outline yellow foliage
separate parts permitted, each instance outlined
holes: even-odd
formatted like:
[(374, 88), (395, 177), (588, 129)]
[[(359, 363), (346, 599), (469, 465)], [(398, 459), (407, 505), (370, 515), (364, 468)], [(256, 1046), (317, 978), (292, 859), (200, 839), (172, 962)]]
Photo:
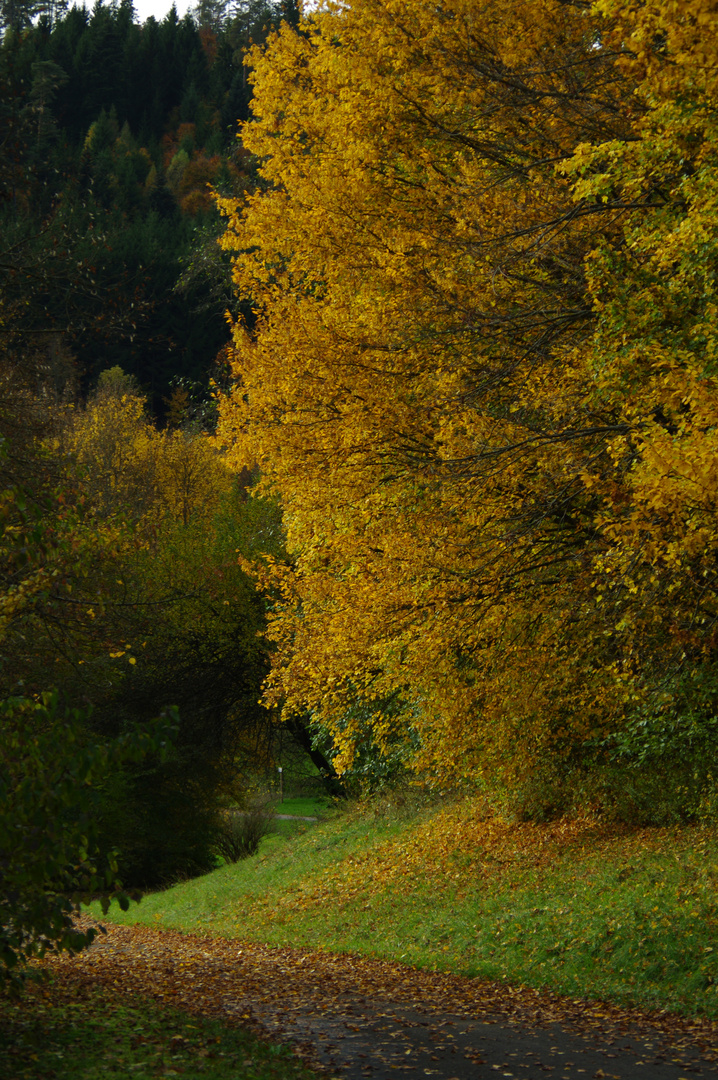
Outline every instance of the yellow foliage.
[(121, 384), (100, 388), (84, 410), (70, 412), (66, 429), (54, 450), (62, 450), (75, 463), (86, 483), (90, 502), (101, 516), (135, 522), (149, 539), (165, 524), (189, 525), (190, 521), (208, 520), (215, 512), (221, 495), (231, 488), (232, 477), (217, 450), (206, 435), (176, 429), (159, 431), (147, 416), (144, 397)]
[[(572, 153), (578, 141), (614, 126), (625, 91), (583, 13), (557, 2), (475, 4), (454, 0), (438, 14), (420, 3), (362, 0), (318, 13), (301, 35), (284, 26), (265, 54), (254, 52), (255, 118), (242, 133), (245, 145), (262, 159), (267, 188), (239, 203), (222, 199), (237, 289), (254, 299), (259, 317), (256, 333), (235, 326), (237, 390), (221, 402), (221, 435), (236, 466), (255, 458), (284, 502), (292, 569), (271, 574), (285, 599), (274, 610), (272, 630), (279, 647), (272, 692), (290, 709), (311, 706), (331, 726), (344, 766), (352, 760), (358, 731), (338, 718), (357, 695), (371, 703), (396, 690), (414, 704), (413, 722), (421, 737), (420, 763), (438, 777), (506, 766), (518, 730), (533, 753), (566, 736), (568, 705), (580, 738), (600, 726), (594, 681), (581, 667), (571, 625), (582, 601), (581, 470), (596, 421), (575, 415), (585, 399), (583, 359), (570, 360), (582, 324), (581, 267), (593, 231), (589, 220), (575, 214), (569, 184), (555, 176), (555, 161)], [(386, 718), (376, 709), (373, 734), (380, 746), (387, 739)]]
[(347, 709), (357, 698), (367, 704), (377, 744), (388, 747), (392, 728), (379, 704), (393, 693), (410, 703), (416, 765), (441, 778), (518, 771), (547, 750), (568, 750), (619, 725), (626, 709), (644, 694), (649, 664), (659, 671), (674, 657), (673, 577), (687, 592), (680, 616), (686, 620), (715, 549), (713, 375), (715, 310), (714, 49), (702, 30), (714, 18), (715, 4), (600, 3), (595, 12), (556, 0), (505, 0), (481, 4), (450, 0), (439, 10), (413, 0), (354, 0), (320, 9), (298, 34), (285, 25), (265, 50), (253, 52), (254, 113), (241, 138), (260, 160), (265, 185), (245, 200), (220, 199), (237, 292), (254, 303), (257, 325), (235, 324), (234, 390), (220, 400), (220, 437), (235, 468), (255, 459), (284, 503), (291, 565), (267, 567), (265, 584), (276, 591), (270, 629), (278, 647), (268, 697), (290, 710), (310, 707), (334, 733), (341, 767), (351, 764), (361, 733)]
[(710, 658), (715, 650), (716, 586), (718, 472), (716, 468), (716, 365), (718, 350), (715, 262), (718, 251), (718, 127), (716, 119), (718, 5), (712, 0), (696, 0), (683, 4), (651, 2), (629, 5), (602, 0), (598, 9), (617, 20), (609, 37), (625, 51), (620, 66), (636, 84), (635, 97), (640, 107), (632, 139), (582, 147), (563, 171), (575, 177), (574, 197), (589, 203), (611, 203), (623, 209), (620, 234), (597, 245), (587, 264), (589, 288), (598, 318), (590, 356), (598, 395), (613, 403), (625, 431), (610, 444), (611, 471), (588, 481), (605, 499), (596, 520), (610, 546), (595, 564), (603, 580), (602, 591), (619, 603), (620, 593), (631, 595), (629, 606), (622, 602), (620, 629), (631, 633), (634, 651), (648, 655), (660, 638), (663, 669)]

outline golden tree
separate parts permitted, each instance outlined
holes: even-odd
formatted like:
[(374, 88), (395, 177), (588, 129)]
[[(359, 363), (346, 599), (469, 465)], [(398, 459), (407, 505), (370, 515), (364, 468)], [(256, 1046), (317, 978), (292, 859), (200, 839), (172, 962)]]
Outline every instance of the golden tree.
[(268, 579), (281, 590), (271, 624), (278, 649), (270, 694), (283, 698), (287, 711), (308, 706), (329, 725), (347, 764), (360, 734), (346, 707), (358, 698), (368, 703), (372, 733), (380, 745), (395, 736), (395, 722), (382, 703), (397, 695), (411, 703), (411, 724), (420, 744), (417, 761), (437, 777), (524, 767), (527, 754), (574, 745), (614, 725), (637, 690), (631, 642), (616, 631), (627, 604), (601, 604), (606, 569), (620, 546), (613, 507), (641, 486), (639, 469), (629, 477), (622, 447), (640, 431), (619, 380), (605, 385), (597, 375), (597, 348), (615, 330), (597, 310), (612, 258), (625, 250), (627, 230), (654, 212), (655, 198), (646, 185), (622, 183), (621, 168), (650, 144), (652, 103), (641, 90), (629, 37), (609, 9), (592, 15), (584, 4), (542, 0), (477, 3), (451, 0), (439, 9), (410, 0), (356, 0), (324, 9), (296, 32), (284, 26), (264, 52), (254, 51), (255, 117), (243, 130), (244, 145), (260, 158), (265, 186), (244, 201), (219, 200), (229, 222), (223, 243), (233, 253), (236, 289), (255, 303), (256, 326), (235, 325), (235, 389), (221, 401), (220, 437), (238, 466), (255, 459), (284, 504), (292, 568), (269, 567)]
[(130, 377), (116, 367), (102, 373), (97, 389), (85, 407), (67, 409), (65, 428), (50, 448), (73, 463), (86, 484), (87, 497), (100, 517), (114, 517), (133, 522), (147, 535), (156, 536), (159, 529), (180, 523), (186, 527), (193, 521), (208, 521), (216, 511), (221, 497), (231, 489), (233, 479), (212, 442), (204, 432), (174, 429), (159, 430), (148, 414), (146, 401)]

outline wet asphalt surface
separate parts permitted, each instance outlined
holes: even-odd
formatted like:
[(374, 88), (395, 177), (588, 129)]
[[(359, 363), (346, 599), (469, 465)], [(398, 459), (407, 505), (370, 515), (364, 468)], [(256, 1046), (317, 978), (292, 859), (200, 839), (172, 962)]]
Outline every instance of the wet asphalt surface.
[[(487, 1080), (498, 1077), (544, 1080), (549, 1077), (576, 1080), (580, 1078), (675, 1080), (718, 1075), (718, 1065), (703, 1058), (696, 1050), (671, 1050), (658, 1031), (648, 1039), (612, 1032), (584, 1037), (557, 1024), (531, 1030), (503, 1022), (500, 1017), (471, 1019), (466, 1016), (434, 1013), (385, 1003), (376, 1011), (363, 999), (353, 1010), (350, 1001), (342, 1004), (338, 1013), (331, 1009), (289, 1016), (263, 1009), (251, 1012), (268, 1034), (303, 1046), (308, 1058), (323, 1066), (331, 1075), (351, 1080), (386, 1080), (390, 1077), (432, 1077), (436, 1080)], [(224, 1006), (230, 1014), (233, 1004), (229, 1001)]]

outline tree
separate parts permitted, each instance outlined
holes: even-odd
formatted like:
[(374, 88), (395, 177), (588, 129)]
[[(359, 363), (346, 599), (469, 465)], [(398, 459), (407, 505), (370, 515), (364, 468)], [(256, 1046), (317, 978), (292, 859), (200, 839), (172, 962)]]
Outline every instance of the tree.
[[(181, 716), (174, 745), (163, 761), (148, 759), (119, 771), (103, 805), (99, 832), (106, 847), (119, 849), (123, 875), (135, 885), (153, 886), (213, 868), (224, 806), (236, 803), (272, 760), (277, 722), (275, 713), (258, 702), (268, 666), (264, 603), (239, 559), (255, 559), (261, 550), (280, 556), (283, 539), (278, 509), (273, 501), (247, 500), (246, 485), (237, 483), (211, 439), (195, 424), (158, 430), (133, 379), (117, 368), (104, 371), (86, 406), (66, 409), (64, 424), (45, 444), (50, 459), (63, 462), (76, 494), (69, 505), (81, 503), (89, 534), (98, 544), (80, 573), (67, 574), (66, 592), (52, 584), (34, 610), (19, 615), (8, 643), (9, 668), (36, 689), (49, 668), (74, 699), (93, 704), (92, 730), (107, 739), (114, 738), (136, 723), (150, 723), (167, 702), (181, 703)], [(331, 772), (325, 759), (317, 756), (301, 723), (293, 727), (298, 745)], [(181, 409), (167, 411), (182, 424)], [(126, 806), (122, 816), (115, 813), (117, 801)]]
[[(180, 602), (185, 600), (182, 615), (189, 616), (188, 592), (200, 610), (203, 584), (176, 573), (169, 549), (174, 531), (194, 532), (195, 542), (208, 523), (213, 462), (208, 461), (202, 502), (190, 514), (181, 500), (189, 498), (186, 470), (178, 470), (173, 435), (163, 439), (148, 419), (128, 377), (110, 372), (88, 414), (65, 407), (66, 420), (34, 454), (55, 474), (53, 487), (40, 468), (27, 496), (16, 487), (7, 491), (0, 507), (3, 528), (0, 552), (0, 697), (41, 698), (47, 685), (61, 686), (65, 699), (84, 705), (84, 714), (75, 725), (83, 747), (122, 747), (132, 732), (152, 732), (155, 717), (177, 698), (178, 688), (168, 677), (174, 655), (163, 655), (170, 669), (162, 669), (159, 654), (167, 645), (165, 634)], [(125, 882), (154, 885), (183, 874), (206, 871), (214, 865), (220, 806), (228, 795), (229, 754), (207, 717), (190, 709), (178, 724), (173, 747), (166, 753), (149, 743), (144, 754), (115, 755), (107, 764), (89, 810), (79, 796), (66, 809), (92, 818), (97, 857), (116, 861)], [(79, 768), (83, 760), (58, 756), (58, 768)], [(58, 457), (47, 451), (65, 452), (63, 483), (58, 483)], [(180, 623), (180, 630), (190, 637), (197, 628)], [(42, 744), (42, 764), (51, 741)], [(62, 724), (52, 731), (56, 740), (62, 733)], [(251, 697), (256, 709), (258, 682)], [(166, 444), (173, 454), (161, 456)], [(260, 644), (249, 643), (260, 654)]]
[[(718, 615), (715, 569), (718, 542), (714, 519), (717, 494), (715, 382), (718, 308), (715, 277), (718, 130), (714, 113), (717, 61), (713, 38), (705, 32), (718, 16), (714, 0), (700, 0), (677, 8), (656, 2), (623, 6), (607, 2), (598, 5), (607, 20), (617, 20), (605, 37), (621, 55), (620, 66), (635, 87), (636, 108), (630, 137), (580, 146), (564, 169), (574, 180), (574, 199), (597, 210), (614, 200), (627, 206), (619, 231), (601, 237), (587, 260), (587, 286), (596, 317), (596, 331), (587, 346), (595, 400), (612, 403), (622, 429), (610, 442), (602, 467), (588, 467), (584, 483), (600, 502), (596, 520), (602, 543), (593, 564), (599, 603), (605, 608), (623, 658), (622, 678), (654, 747), (660, 745), (662, 725), (675, 757), (682, 723), (685, 749), (689, 754), (697, 723), (712, 724), (716, 705), (715, 674)], [(701, 768), (713, 768), (713, 759), (703, 748)]]
[[(79, 932), (72, 923), (81, 903), (101, 891), (108, 901), (113, 894), (126, 906), (115, 853), (103, 841), (100, 825), (103, 794), (127, 765), (145, 760), (151, 754), (162, 756), (177, 724), (172, 711), (139, 727), (133, 722), (113, 738), (100, 737), (93, 729), (88, 713), (65, 705), (56, 691), (39, 690), (31, 696), (16, 684), (26, 665), (26, 653), (41, 644), (22, 633), (43, 626), (42, 611), (54, 602), (71, 599), (71, 572), (80, 579), (89, 562), (77, 516), (62, 513), (63, 496), (52, 499), (40, 489), (27, 494), (15, 485), (4, 490), (0, 507), (0, 654), (4, 692), (0, 701), (0, 977), (16, 977), (30, 958), (52, 951), (77, 951), (92, 941), (95, 932)], [(16, 693), (7, 693), (8, 683), (15, 683)]]
[(19, 32), (30, 26), (39, 9), (39, 4), (34, 0), (3, 0), (0, 10), (0, 29), (6, 32), (10, 31)]
[(116, 858), (112, 851), (103, 860), (97, 831), (98, 795), (111, 776), (129, 760), (137, 760), (161, 749), (172, 734), (174, 715), (168, 714), (149, 728), (129, 733), (113, 742), (99, 742), (88, 736), (87, 717), (78, 710), (60, 707), (57, 692), (42, 694), (39, 699), (13, 697), (0, 703), (0, 978), (18, 979), (29, 959), (58, 951), (77, 952), (91, 943), (98, 931), (78, 929), (73, 921), (81, 906), (102, 893), (104, 911), (115, 897), (126, 910), (130, 899), (122, 890)]
[(585, 261), (600, 237), (618, 237), (627, 200), (577, 201), (557, 165), (570, 160), (580, 145), (627, 139), (643, 108), (617, 61), (621, 53), (605, 22), (577, 2), (476, 4), (453, 0), (438, 11), (410, 0), (389, 5), (358, 0), (316, 14), (296, 32), (285, 26), (252, 58), (255, 114), (242, 133), (245, 146), (260, 159), (264, 186), (244, 202), (222, 199), (238, 294), (254, 303), (256, 329), (238, 321), (234, 331), (236, 389), (221, 402), (220, 435), (237, 465), (258, 461), (266, 487), (279, 491), (286, 514), (290, 567), (270, 566), (265, 581), (282, 595), (269, 620), (277, 651), (268, 700), (284, 701), (287, 714), (310, 707), (338, 742), (340, 767), (350, 764), (374, 702), (373, 739), (388, 749), (395, 722), (380, 705), (396, 695), (411, 704), (415, 762), (436, 778), (517, 773), (550, 749), (569, 753), (619, 722), (626, 704), (612, 619), (595, 600), (593, 570), (605, 542), (597, 527), (598, 496), (583, 476), (610, 462), (610, 444), (629, 430), (616, 402), (596, 396), (588, 351), (595, 318), (586, 286)]

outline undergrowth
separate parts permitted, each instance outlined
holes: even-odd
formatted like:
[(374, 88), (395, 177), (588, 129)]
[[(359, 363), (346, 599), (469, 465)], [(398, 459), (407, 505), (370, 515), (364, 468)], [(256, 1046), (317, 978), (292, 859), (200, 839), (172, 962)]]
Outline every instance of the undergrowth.
[(275, 944), (364, 953), (429, 968), (553, 989), (558, 992), (693, 1015), (718, 1016), (718, 840), (713, 827), (633, 828), (605, 824), (590, 815), (546, 823), (508, 822), (493, 816), (481, 798), (468, 798), (436, 805), (397, 805), (396, 799), (375, 800), (315, 825), (303, 822), (291, 837), (274, 836), (262, 842), (258, 856), (146, 898), (125, 914), (113, 908), (108, 918)]

